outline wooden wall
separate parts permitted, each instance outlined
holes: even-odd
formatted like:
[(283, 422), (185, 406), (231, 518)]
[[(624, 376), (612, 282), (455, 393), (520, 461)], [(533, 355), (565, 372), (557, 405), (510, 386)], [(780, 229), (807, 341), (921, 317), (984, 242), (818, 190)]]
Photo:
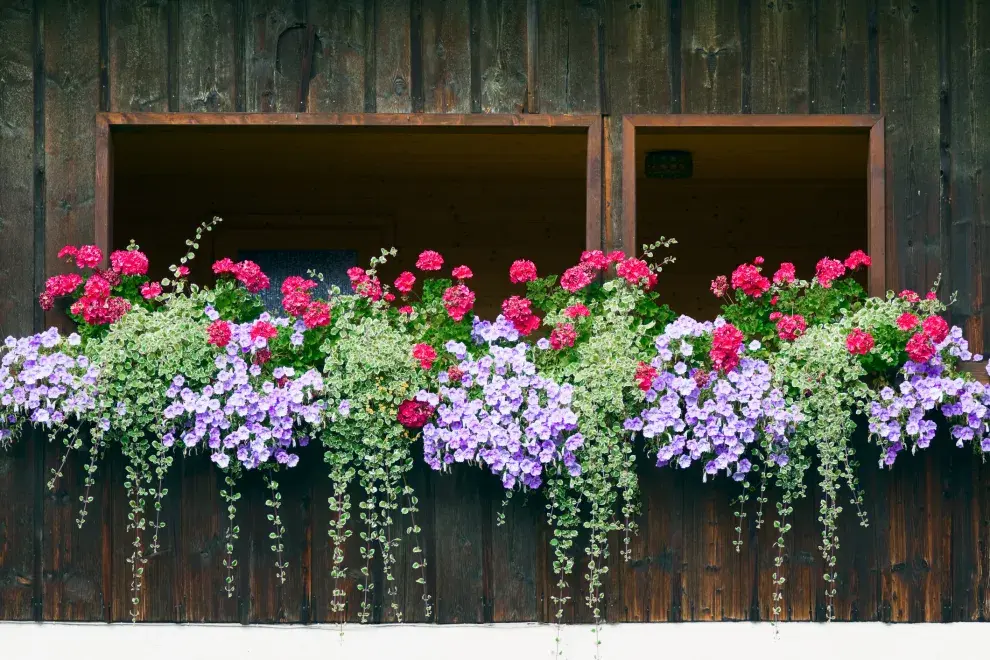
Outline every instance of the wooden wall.
[[(601, 113), (605, 118), (606, 234), (616, 238), (621, 209), (621, 114), (632, 113), (878, 113), (886, 117), (889, 284), (923, 288), (941, 272), (944, 291), (960, 294), (950, 314), (979, 347), (986, 344), (990, 166), (990, 4), (977, 0), (667, 0), (652, 2), (573, 0), (149, 0), (0, 0), (0, 333), (26, 333), (46, 323), (34, 302), (61, 246), (93, 239), (95, 113), (99, 110), (177, 111)], [(990, 597), (988, 474), (967, 453), (941, 447), (885, 473), (864, 466), (874, 525), (864, 532), (848, 520), (841, 561), (854, 569), (840, 587), (841, 617), (928, 620), (985, 618)], [(27, 443), (0, 457), (0, 619), (116, 620), (126, 616), (124, 508), (118, 463), (111, 466), (85, 531), (72, 526), (82, 471), (74, 464), (62, 489), (47, 495), (42, 485), (59, 456), (51, 446)], [(293, 564), (287, 589), (275, 590), (258, 492), (246, 499), (239, 600), (228, 602), (219, 595), (219, 504), (215, 477), (202, 461), (186, 460), (174, 471), (169, 541), (148, 566), (146, 617), (163, 620), (322, 620), (327, 609), (324, 487), (314, 477), (288, 487)], [(703, 487), (685, 476), (647, 471), (647, 515), (631, 564), (611, 572), (608, 613), (612, 620), (695, 620), (765, 616), (770, 602), (768, 532), (747, 529), (751, 542), (740, 556), (732, 553), (728, 485)], [(493, 492), (470, 471), (442, 479), (421, 475), (432, 533), (430, 581), (440, 621), (543, 620), (548, 611), (545, 546), (538, 506), (515, 504), (506, 528), (491, 527)], [(793, 618), (820, 618), (822, 603), (814, 507), (806, 502), (791, 542), (788, 608)], [(578, 604), (567, 617), (587, 616)]]

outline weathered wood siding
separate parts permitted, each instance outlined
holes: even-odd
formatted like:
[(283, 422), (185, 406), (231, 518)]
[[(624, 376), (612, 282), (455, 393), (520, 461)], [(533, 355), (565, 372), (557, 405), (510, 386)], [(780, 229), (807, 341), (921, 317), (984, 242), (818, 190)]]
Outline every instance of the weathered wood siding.
[[(0, 0), (0, 334), (28, 332), (46, 323), (34, 302), (46, 275), (57, 272), (54, 254), (64, 243), (93, 239), (96, 111), (458, 112), (601, 113), (604, 117), (604, 233), (608, 247), (620, 246), (622, 113), (877, 113), (886, 116), (888, 282), (894, 287), (924, 287), (941, 272), (946, 292), (959, 292), (951, 320), (965, 327), (978, 350), (990, 344), (985, 291), (990, 283), (990, 4), (979, 0), (763, 0), (665, 0), (654, 2), (570, 0), (162, 0)], [(882, 473), (864, 453), (862, 473), (873, 525), (861, 530), (851, 514), (844, 517), (837, 610), (840, 618), (922, 621), (990, 618), (990, 474), (985, 464), (943, 443)], [(153, 621), (324, 621), (328, 616), (327, 486), (316, 454), (284, 485), (289, 581), (276, 588), (260, 489), (255, 483), (242, 502), (238, 597), (229, 601), (222, 592), (220, 498), (215, 471), (201, 459), (180, 460), (171, 476), (162, 549), (149, 560), (142, 616)], [(48, 470), (58, 458), (54, 447), (27, 442), (0, 456), (0, 619), (121, 620), (128, 611), (125, 517), (119, 462), (110, 461), (84, 531), (73, 527), (83, 473), (75, 462), (56, 494), (43, 490)], [(608, 619), (620, 621), (767, 618), (771, 602), (772, 529), (756, 530), (749, 516), (742, 553), (733, 552), (732, 484), (703, 485), (684, 474), (657, 471), (644, 462), (644, 516), (629, 565), (615, 559), (608, 577)], [(506, 526), (497, 527), (498, 488), (469, 469), (441, 478), (419, 468), (413, 480), (422, 495), (429, 586), (440, 622), (546, 620), (550, 614), (547, 539), (540, 500), (512, 502)], [(799, 503), (787, 555), (786, 612), (791, 619), (821, 619), (824, 607), (815, 502)], [(409, 617), (423, 618), (414, 575), (400, 569)], [(589, 617), (579, 593), (566, 610), (569, 621)]]

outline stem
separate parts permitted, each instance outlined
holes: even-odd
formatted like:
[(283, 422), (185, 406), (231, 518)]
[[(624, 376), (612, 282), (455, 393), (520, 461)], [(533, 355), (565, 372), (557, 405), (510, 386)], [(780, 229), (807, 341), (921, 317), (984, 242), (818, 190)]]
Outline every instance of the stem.
[(282, 539), (285, 530), (280, 519), (279, 511), (281, 503), (281, 494), (277, 489), (279, 484), (266, 474), (265, 479), (273, 497), (265, 503), (272, 508), (273, 514), (268, 514), (268, 518), (273, 524), (274, 531), (269, 536), (274, 542), (271, 547), (272, 551), (277, 552), (276, 571), (276, 576), (281, 584), (286, 583), (286, 574), (287, 562), (283, 562), (283, 553), (284, 547)]
[(79, 516), (76, 521), (78, 527), (82, 528), (88, 514), (88, 505), (95, 499), (90, 493), (95, 481), (92, 475), (96, 472), (96, 463), (102, 457), (103, 451), (103, 434), (102, 431), (91, 436), (93, 441), (90, 450), (90, 459), (86, 469), (86, 474), (84, 479), (85, 485), (84, 493), (80, 498), (82, 505)]
[(225, 582), (225, 588), (228, 598), (233, 597), (235, 591), (233, 569), (237, 567), (237, 560), (233, 557), (234, 543), (239, 537), (239, 526), (235, 525), (236, 501), (240, 499), (240, 494), (234, 492), (233, 487), (236, 480), (229, 474), (225, 474), (225, 487), (222, 491), (222, 495), (227, 504), (227, 524), (224, 535), (226, 556), (223, 562), (226, 571)]
[[(408, 486), (405, 476), (403, 476), (403, 492), (408, 496), (406, 509), (410, 517), (411, 526), (405, 531), (414, 535), (414, 541), (413, 554), (421, 556), (419, 560), (414, 561), (413, 568), (419, 568), (421, 574), (417, 580), (423, 587), (424, 618), (428, 620), (432, 614), (431, 596), (428, 591), (426, 575), (427, 559), (420, 544), (421, 538), (421, 528), (416, 524), (415, 514), (418, 510), (418, 500), (412, 488)], [(503, 500), (504, 507), (507, 500)]]

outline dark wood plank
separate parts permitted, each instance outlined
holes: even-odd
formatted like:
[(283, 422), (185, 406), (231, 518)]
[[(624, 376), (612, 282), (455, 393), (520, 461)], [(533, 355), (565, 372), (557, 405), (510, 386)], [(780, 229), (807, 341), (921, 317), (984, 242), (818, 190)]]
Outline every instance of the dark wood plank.
[(740, 3), (733, 0), (700, 0), (684, 4), (681, 34), (681, 56), (683, 68), (683, 96), (682, 105), (684, 113), (737, 113), (742, 109), (743, 40), (740, 30)]
[(526, 0), (479, 0), (478, 34), (481, 107), (481, 111), (488, 113), (521, 112), (526, 108), (527, 80), (527, 35)]
[(940, 233), (929, 230), (929, 222), (939, 223), (939, 89), (937, 15), (937, 2), (924, 2), (896, 2), (884, 6), (878, 13), (878, 23), (881, 59), (880, 76), (882, 108), (886, 124), (887, 193), (889, 226), (892, 232), (888, 262), (892, 259), (900, 281), (888, 282), (889, 288), (927, 290), (939, 271)]
[[(57, 253), (66, 244), (76, 245), (94, 242), (95, 132), (94, 115), (98, 108), (99, 83), (93, 60), (98, 59), (99, 41), (99, 15), (96, 7), (85, 3), (67, 4), (53, 1), (46, 4), (45, 39), (47, 46), (45, 50), (45, 167), (46, 171), (45, 204), (46, 276), (66, 272), (68, 266), (57, 259)], [(69, 327), (68, 321), (61, 313), (46, 313), (46, 321)]]
[[(231, 571), (235, 588), (233, 596), (228, 597), (226, 588), (226, 535), (229, 528), (227, 503), (221, 494), (225, 479), (205, 455), (178, 457), (173, 469), (180, 477), (178, 485), (169, 497), (181, 513), (176, 525), (176, 619), (185, 622), (238, 622), (237, 597), (243, 595), (236, 591), (241, 571), (249, 569), (238, 566)], [(245, 516), (242, 510), (235, 514), (235, 525), (242, 524)], [(235, 542), (234, 558), (238, 558), (239, 544), (245, 542), (243, 536)], [(235, 504), (239, 510), (242, 501)]]
[(441, 623), (479, 623), (485, 621), (483, 597), (485, 593), (482, 538), (482, 527), (485, 517), (481, 496), (481, 477), (473, 467), (458, 464), (452, 472), (435, 480), (433, 519), (434, 523), (436, 575), (436, 622)]
[(412, 108), (411, 88), (412, 84), (411, 35), (411, 16), (409, 0), (376, 0), (375, 13), (375, 69), (376, 111), (380, 113), (397, 113), (410, 112)]
[(538, 58), (536, 74), (539, 82), (539, 111), (544, 113), (593, 112), (601, 108), (601, 89), (599, 49), (605, 46), (599, 42), (599, 9), (597, 3), (577, 3), (564, 0), (549, 0), (539, 3), (538, 22)]
[(765, 2), (757, 0), (751, 3), (752, 35), (752, 113), (807, 113), (809, 109), (809, 29), (812, 0), (796, 0), (789, 2)]
[(499, 512), (504, 514), (504, 525), (494, 527), (492, 535), (491, 564), (493, 601), (492, 616), (493, 622), (518, 622), (538, 620), (538, 603), (537, 586), (542, 578), (537, 572), (538, 554), (546, 550), (539, 545), (539, 518), (543, 515), (542, 502), (538, 496), (523, 497), (517, 492), (503, 508), (502, 492), (494, 491), (491, 498), (491, 520), (497, 521)]
[(951, 5), (948, 17), (949, 63), (950, 93), (949, 97), (950, 129), (949, 154), (951, 161), (951, 177), (948, 183), (951, 208), (951, 236), (948, 257), (948, 271), (953, 287), (958, 293), (957, 301), (949, 310), (951, 322), (964, 328), (972, 350), (982, 353), (990, 344), (990, 326), (984, 321), (990, 304), (984, 293), (990, 285), (990, 266), (986, 259), (986, 243), (990, 238), (990, 207), (987, 200), (987, 192), (990, 188), (990, 138), (986, 135), (990, 127), (990, 53), (990, 8), (985, 3), (971, 2), (962, 7)]
[(668, 111), (671, 95), (668, 42), (671, 28), (668, 2), (638, 3), (620, 2), (616, 0), (606, 4), (605, 16), (609, 85), (612, 114), (635, 113), (660, 113)]
[[(0, 245), (0, 336), (30, 334), (33, 327), (34, 305), (34, 265), (32, 242), (34, 235), (34, 104), (33, 15), (31, 2), (13, 2), (0, 7), (0, 133), (3, 143), (0, 153), (0, 230), (5, 238)], [(37, 441), (29, 435), (8, 450), (0, 450), (0, 619), (25, 620), (34, 616), (32, 605), (35, 589), (34, 494), (44, 487), (36, 478)]]
[(247, 14), (245, 43), (247, 51), (245, 78), (247, 110), (266, 112), (304, 112), (313, 55), (314, 32), (306, 22), (306, 1), (280, 2), (276, 0), (248, 0), (246, 10)]
[(422, 58), (425, 111), (440, 113), (471, 113), (471, 60), (470, 37), (470, 6), (468, 2), (448, 0), (422, 0), (422, 35), (421, 50)]
[(235, 53), (239, 43), (238, 3), (231, 0), (185, 0), (178, 4), (178, 25), (176, 46), (179, 67), (178, 84), (179, 111), (226, 112), (235, 111), (236, 96)]
[(307, 109), (312, 112), (361, 112), (364, 106), (366, 54), (375, 47), (366, 43), (365, 32), (366, 22), (373, 19), (366, 14), (364, 0), (350, 0), (343, 2), (313, 0), (309, 6), (309, 21), (316, 26), (316, 44), (312, 78), (309, 83), (309, 94)]
[(111, 110), (150, 112), (167, 110), (168, 105), (168, 0), (152, 0), (142, 3), (135, 3), (128, 0), (110, 0), (109, 14), (110, 106)]
[(808, 110), (817, 113), (869, 113), (869, 46), (868, 3), (855, 0), (837, 0), (833, 2), (815, 2), (816, 12), (812, 26), (817, 38), (817, 50), (811, 54), (814, 65), (811, 70), (811, 96)]
[(34, 311), (32, 242), (34, 234), (33, 107), (34, 66), (32, 55), (32, 6), (30, 2), (7, 3), (0, 13), (0, 123), (3, 127), (3, 148), (0, 152), (0, 230), (5, 238), (0, 245), (0, 335), (25, 335), (31, 331)]

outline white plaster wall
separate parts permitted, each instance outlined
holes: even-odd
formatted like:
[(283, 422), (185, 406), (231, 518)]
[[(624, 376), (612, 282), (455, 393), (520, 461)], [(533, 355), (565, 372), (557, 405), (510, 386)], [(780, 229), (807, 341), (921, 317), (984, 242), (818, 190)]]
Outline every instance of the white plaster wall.
[[(545, 660), (554, 658), (554, 627), (537, 624), (515, 624), (446, 626), (410, 625), (346, 626), (343, 635), (333, 626), (274, 626), (118, 624), (43, 624), (0, 622), (0, 659), (116, 660), (126, 658), (136, 660), (263, 659), (292, 660), (316, 658), (376, 660), (381, 657), (397, 660)], [(721, 660), (828, 660), (924, 658), (934, 660), (964, 655), (975, 660), (990, 658), (990, 624), (975, 623), (886, 625), (877, 623), (781, 624), (776, 632), (769, 624), (731, 623), (692, 623), (684, 624), (625, 624), (606, 626), (602, 632), (601, 658), (627, 660), (717, 658)], [(562, 659), (581, 660), (595, 658), (594, 636), (590, 626), (576, 625), (562, 628)]]

